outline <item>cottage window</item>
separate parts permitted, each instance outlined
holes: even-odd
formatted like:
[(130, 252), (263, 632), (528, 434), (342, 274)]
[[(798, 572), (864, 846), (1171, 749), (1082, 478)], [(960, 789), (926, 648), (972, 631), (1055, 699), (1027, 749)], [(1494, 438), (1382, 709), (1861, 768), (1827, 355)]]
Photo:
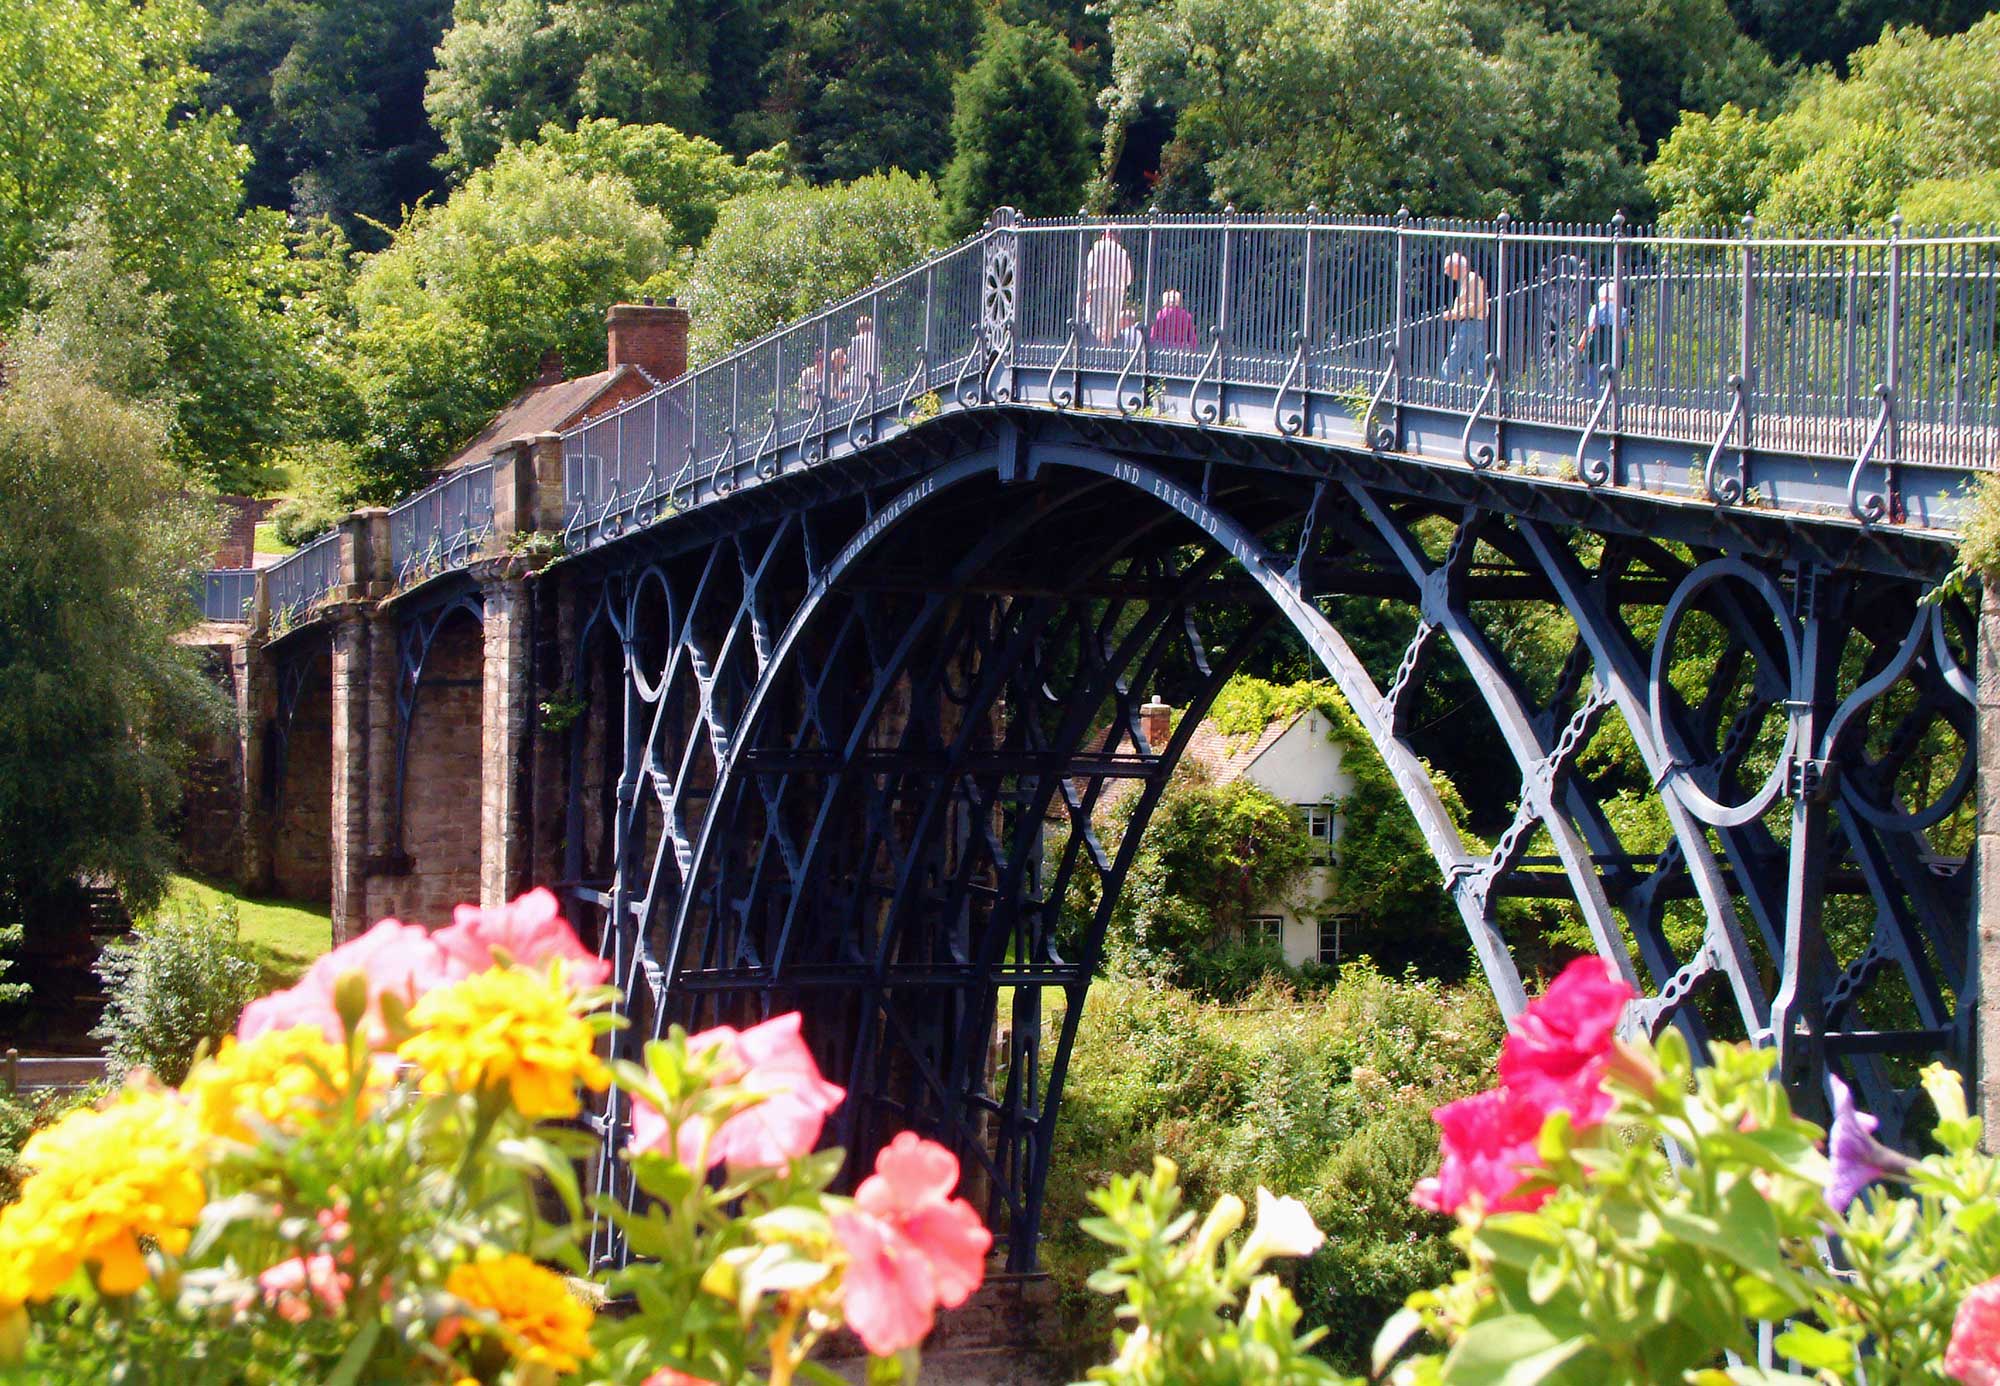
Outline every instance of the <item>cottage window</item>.
[(1284, 919), (1280, 914), (1251, 915), (1247, 922), (1247, 938), (1254, 943), (1267, 943), (1275, 947), (1282, 947), (1284, 926)]
[(1319, 920), (1319, 937), (1318, 960), (1322, 965), (1337, 966), (1341, 960), (1343, 935), (1344, 931), (1352, 926), (1355, 917), (1349, 915), (1329, 915)]
[(1333, 808), (1325, 803), (1299, 804), (1297, 809), (1304, 821), (1308, 834), (1325, 848), (1325, 858), (1330, 861), (1332, 856), (1333, 826)]

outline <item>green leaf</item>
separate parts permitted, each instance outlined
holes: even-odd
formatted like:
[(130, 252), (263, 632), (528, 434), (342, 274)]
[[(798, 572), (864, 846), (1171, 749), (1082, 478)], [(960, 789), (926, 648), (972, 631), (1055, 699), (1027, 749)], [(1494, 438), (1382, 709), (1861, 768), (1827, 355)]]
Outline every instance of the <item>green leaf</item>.
[(1445, 1361), (1444, 1378), (1458, 1386), (1526, 1386), (1555, 1379), (1557, 1372), (1590, 1346), (1583, 1337), (1558, 1338), (1546, 1324), (1529, 1315), (1507, 1314), (1474, 1323), (1453, 1348)]
[(1851, 1375), (1856, 1359), (1855, 1348), (1852, 1342), (1804, 1324), (1794, 1324), (1776, 1337), (1774, 1347), (1781, 1354), (1809, 1367)]
[(344, 1353), (333, 1371), (325, 1380), (325, 1386), (353, 1386), (360, 1380), (383, 1330), (380, 1318), (370, 1318), (361, 1328)]

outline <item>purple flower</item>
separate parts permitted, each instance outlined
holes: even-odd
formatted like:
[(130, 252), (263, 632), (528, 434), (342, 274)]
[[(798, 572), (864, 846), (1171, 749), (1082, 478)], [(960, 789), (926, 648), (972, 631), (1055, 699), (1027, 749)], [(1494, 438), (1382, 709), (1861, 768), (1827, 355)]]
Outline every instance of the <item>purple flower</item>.
[(1880, 1179), (1903, 1177), (1915, 1163), (1874, 1139), (1878, 1118), (1857, 1110), (1850, 1089), (1836, 1076), (1827, 1078), (1834, 1097), (1834, 1118), (1827, 1146), (1832, 1170), (1827, 1193), (1829, 1204), (1842, 1213), (1864, 1188)]

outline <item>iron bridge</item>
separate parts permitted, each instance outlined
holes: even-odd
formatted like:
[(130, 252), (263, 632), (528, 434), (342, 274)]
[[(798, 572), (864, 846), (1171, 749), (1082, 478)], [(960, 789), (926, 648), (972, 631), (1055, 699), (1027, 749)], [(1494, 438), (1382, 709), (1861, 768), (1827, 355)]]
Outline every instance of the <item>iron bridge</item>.
[[(1295, 633), (1341, 692), (1406, 800), (1502, 1011), (1525, 1004), (1512, 901), (1548, 901), (1642, 992), (1636, 1024), (1766, 1042), (1808, 1110), (1838, 1072), (1895, 1135), (1911, 1116), (1916, 1066), (1939, 1054), (1971, 1063), (1975, 597), (1948, 579), (1969, 488), (2000, 446), (2000, 238), (1967, 235), (1844, 240), (1320, 216), (1023, 220), (1003, 211), (973, 238), (564, 437), (563, 560), (537, 580), (563, 604), (560, 667), (590, 713), (569, 732), (564, 869), (573, 918), (594, 932), (629, 997), (625, 1055), (670, 1024), (738, 1023), (799, 1007), (827, 1071), (851, 1091), (831, 1133), (862, 1167), (894, 1130), (919, 1128), (956, 1148), (1016, 1269), (1032, 1268), (1057, 1113), (1087, 988), (1140, 834), (1210, 700), (1273, 630)], [(442, 596), (491, 519), (491, 489), (453, 479), (398, 511), (398, 569)], [(1513, 819), (1491, 844), (1467, 838), (1424, 755), (1444, 717), (1509, 768)], [(1186, 709), (1164, 745), (1145, 738), (1138, 707), (1158, 691)], [(1099, 808), (1128, 794), (1130, 828), (1113, 841)], [(614, 1103), (598, 1120), (614, 1149), (627, 1115)], [(631, 1194), (609, 1158), (599, 1188)]]

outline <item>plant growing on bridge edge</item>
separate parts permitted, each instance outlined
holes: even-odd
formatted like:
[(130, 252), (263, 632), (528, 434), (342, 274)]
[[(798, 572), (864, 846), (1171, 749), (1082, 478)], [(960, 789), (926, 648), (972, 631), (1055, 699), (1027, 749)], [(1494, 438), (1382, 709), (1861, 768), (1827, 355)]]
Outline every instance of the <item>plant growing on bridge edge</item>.
[[(952, 1196), (958, 1162), (943, 1148), (908, 1134), (891, 1143), (852, 1201), (824, 1193), (841, 1153), (810, 1153), (843, 1091), (821, 1078), (790, 1014), (747, 1030), (674, 1031), (645, 1049), (646, 1066), (603, 1063), (598, 1041), (616, 1025), (608, 964), (583, 948), (544, 890), (496, 910), (460, 906), (454, 924), (436, 933), (389, 919), (323, 958), (295, 986), (251, 1002), (234, 1033), (172, 1088), (141, 1074), (97, 1107), (76, 1110), (28, 1139), (18, 1197), (0, 1212), (0, 1374), (32, 1379), (240, 1382), (556, 1383), (791, 1382), (815, 1340), (845, 1320), (875, 1352), (913, 1354), (938, 1306), (960, 1304), (981, 1281), (991, 1238), (967, 1203)], [(634, 1313), (599, 1316), (607, 1286), (587, 1280), (579, 1241), (587, 1226), (575, 1166), (596, 1144), (572, 1126), (585, 1091), (617, 1084), (635, 1108), (633, 1139), (621, 1158), (655, 1203), (642, 1213), (614, 1212), (645, 1261), (610, 1277), (608, 1292), (633, 1297)]]

